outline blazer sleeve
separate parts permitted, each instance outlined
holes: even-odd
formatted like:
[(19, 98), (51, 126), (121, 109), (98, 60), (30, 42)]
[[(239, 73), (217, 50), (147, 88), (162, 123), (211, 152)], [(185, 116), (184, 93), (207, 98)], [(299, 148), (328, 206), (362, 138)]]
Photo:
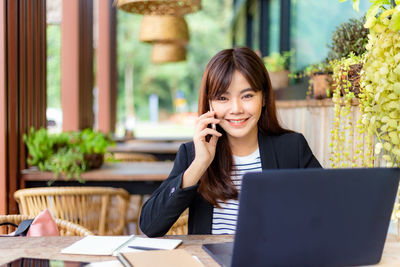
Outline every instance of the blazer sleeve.
[(313, 154), (306, 140), (302, 134), (299, 134), (298, 141), (298, 156), (299, 160), (300, 168), (323, 168)]
[(140, 228), (144, 234), (150, 237), (156, 237), (165, 235), (184, 210), (188, 207), (197, 194), (198, 184), (184, 189), (181, 188), (183, 174), (189, 166), (192, 160), (186, 144), (182, 144), (179, 149), (175, 160), (173, 168), (169, 176), (152, 195), (148, 201), (142, 207), (140, 218)]

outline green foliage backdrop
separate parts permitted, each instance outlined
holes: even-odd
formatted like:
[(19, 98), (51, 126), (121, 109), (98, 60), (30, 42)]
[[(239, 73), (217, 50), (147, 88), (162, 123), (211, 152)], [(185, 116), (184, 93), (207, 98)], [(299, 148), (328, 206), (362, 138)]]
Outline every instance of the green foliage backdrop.
[(61, 42), (61, 38), (60, 25), (48, 25), (46, 35), (47, 33), (47, 107), (56, 108), (61, 108), (60, 89), (60, 74)]

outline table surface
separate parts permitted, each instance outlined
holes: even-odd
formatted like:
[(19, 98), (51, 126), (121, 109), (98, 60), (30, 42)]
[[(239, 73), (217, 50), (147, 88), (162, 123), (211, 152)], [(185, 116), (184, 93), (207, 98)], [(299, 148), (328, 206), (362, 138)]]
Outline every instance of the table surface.
[[(106, 180), (121, 181), (162, 181), (166, 179), (171, 171), (174, 163), (170, 161), (162, 162), (156, 161), (154, 162), (124, 162), (103, 164), (101, 168), (85, 172), (80, 176), (87, 181), (102, 181)], [(32, 168), (22, 171), (22, 179), (26, 181), (45, 181), (52, 180), (54, 176), (52, 172), (42, 172), (35, 168)], [(61, 176), (60, 179), (64, 179)]]
[[(25, 237), (0, 237), (0, 265), (21, 257), (30, 257), (47, 259), (73, 260), (90, 262), (112, 260), (116, 258), (109, 256), (99, 256), (73, 255), (61, 254), (60, 250), (68, 246), (82, 238), (83, 237), (75, 237), (68, 236), (64, 237), (33, 237), (29, 238)], [(169, 236), (165, 238), (172, 238), (183, 239), (183, 244), (178, 248), (183, 248), (191, 254), (197, 256), (205, 266), (219, 266), (200, 246), (205, 243), (233, 242), (233, 235), (187, 235), (185, 236)], [(400, 266), (400, 238), (395, 236), (389, 235), (386, 242), (382, 258), (379, 266)]]
[(118, 143), (114, 146), (108, 148), (108, 152), (115, 152), (126, 153), (130, 152), (139, 153), (162, 154), (176, 154), (180, 146), (184, 142), (176, 142), (154, 141), (142, 141), (135, 140), (131, 141), (127, 141), (123, 143)]
[[(4, 264), (20, 257), (27, 257), (47, 259), (54, 259), (75, 261), (94, 262), (98, 261), (115, 260), (116, 258), (112, 256), (101, 256), (75, 255), (61, 254), (60, 250), (72, 244), (83, 237), (69, 236), (64, 236), (62, 237), (0, 237), (0, 265)], [(233, 241), (233, 235), (227, 235), (223, 236), (219, 235), (187, 235), (183, 236), (169, 236), (165, 238), (174, 238), (183, 240), (183, 244), (178, 247), (183, 248), (191, 254), (197, 256), (202, 263), (206, 266), (220, 266), (201, 248), (201, 244), (206, 243), (231, 242)]]

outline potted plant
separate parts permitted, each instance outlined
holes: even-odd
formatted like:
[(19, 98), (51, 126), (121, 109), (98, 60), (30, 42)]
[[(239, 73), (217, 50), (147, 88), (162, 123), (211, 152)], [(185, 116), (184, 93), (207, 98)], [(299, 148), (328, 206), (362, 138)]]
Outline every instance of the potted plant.
[(285, 51), (287, 52), (279, 53), (275, 52), (270, 54), (270, 55), (263, 58), (266, 67), (268, 71), (271, 83), (273, 89), (278, 89), (287, 88), (289, 84), (289, 73), (288, 66), (289, 60), (294, 53), (291, 51)]
[(108, 146), (112, 145), (111, 140), (103, 134), (99, 132), (95, 132), (89, 128), (82, 131), (56, 134), (50, 134), (46, 129), (42, 128), (38, 130), (31, 128), (29, 134), (25, 134), (23, 138), (28, 150), (29, 155), (27, 161), (30, 166), (37, 166), (42, 171), (50, 171), (54, 173), (54, 178), (57, 179), (62, 173), (67, 180), (73, 177), (82, 182), (80, 175), (83, 172), (91, 169), (98, 168), (102, 165), (104, 156)]
[(312, 64), (304, 69), (306, 70), (299, 73), (293, 73), (288, 76), (296, 79), (300, 79), (308, 76), (308, 80), (309, 86), (306, 95), (306, 99), (310, 99), (311, 95), (316, 99), (321, 99), (328, 98), (332, 96), (332, 72), (331, 65), (326, 61), (315, 64)]
[(328, 98), (332, 96), (332, 72), (330, 64), (326, 62), (322, 62), (318, 64), (313, 64), (306, 68), (307, 73), (310, 78), (310, 84), (307, 96), (308, 98), (312, 91), (314, 99), (321, 99)]
[[(333, 73), (332, 66), (329, 62), (333, 61), (340, 62), (341, 59), (348, 57), (352, 53), (353, 55), (360, 56), (365, 52), (365, 45), (368, 40), (368, 29), (364, 29), (365, 17), (358, 19), (351, 19), (337, 27), (336, 28), (332, 35), (331, 45), (328, 45), (329, 50), (328, 57), (323, 61), (319, 63), (310, 65), (303, 71), (298, 74), (291, 74), (290, 77), (298, 78), (309, 77), (309, 85), (306, 98), (309, 99), (312, 94), (315, 99), (322, 99), (332, 97), (334, 87), (332, 75)], [(355, 66), (355, 69), (359, 69), (360, 66)], [(360, 73), (355, 71), (354, 73)]]

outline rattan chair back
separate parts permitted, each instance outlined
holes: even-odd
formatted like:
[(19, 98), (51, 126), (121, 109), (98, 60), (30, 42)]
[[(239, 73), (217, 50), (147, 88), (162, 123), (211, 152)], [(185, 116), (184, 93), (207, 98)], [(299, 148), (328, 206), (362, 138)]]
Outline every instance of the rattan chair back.
[(167, 233), (166, 235), (187, 235), (188, 231), (188, 209), (186, 209), (181, 215), (176, 222), (175, 222)]
[(44, 187), (42, 188), (34, 188), (22, 189), (15, 192), (14, 197), (17, 201), (19, 205), (20, 213), (28, 215), (35, 216), (45, 209), (48, 209), (54, 218), (59, 218), (65, 220), (84, 226), (95, 234), (100, 235), (121, 235), (124, 230), (127, 207), (130, 194), (125, 190), (120, 188), (98, 187)]
[[(67, 221), (56, 218), (55, 221), (61, 236), (82, 236), (93, 235), (93, 233), (84, 227)], [(24, 220), (35, 218), (29, 215), (0, 215), (0, 223), (12, 223), (18, 225)], [(0, 226), (0, 234), (8, 234), (15, 231), (16, 227), (9, 225)]]

